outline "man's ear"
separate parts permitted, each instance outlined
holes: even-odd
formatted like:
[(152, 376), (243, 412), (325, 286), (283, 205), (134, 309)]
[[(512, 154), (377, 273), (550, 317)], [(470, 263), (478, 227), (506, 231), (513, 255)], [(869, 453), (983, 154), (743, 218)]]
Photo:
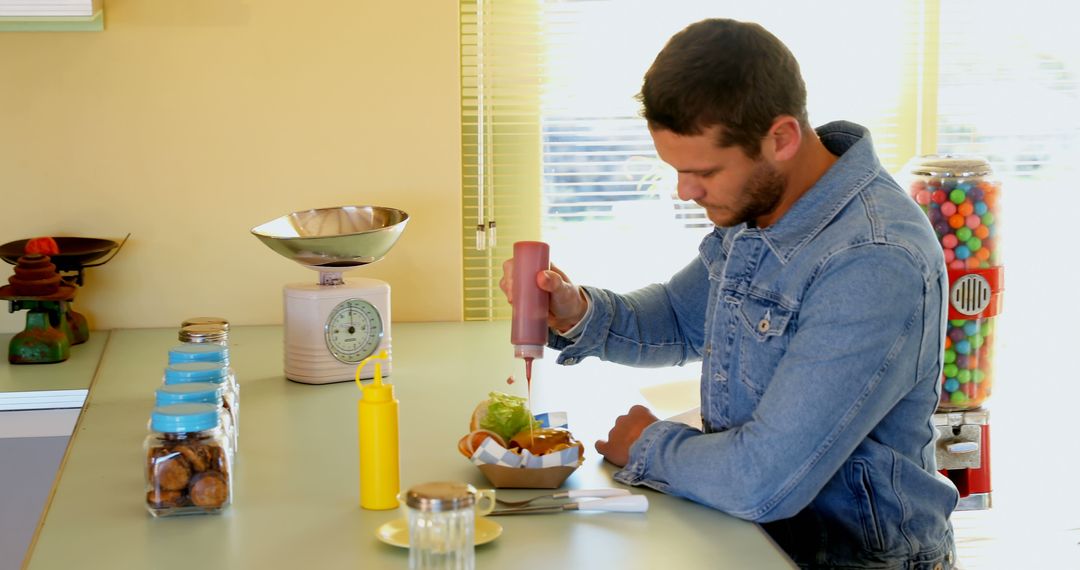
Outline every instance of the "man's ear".
[(772, 159), (779, 162), (783, 162), (793, 159), (796, 155), (801, 145), (803, 134), (799, 122), (795, 117), (788, 115), (781, 115), (775, 119), (766, 136), (766, 142), (764, 146), (768, 151)]

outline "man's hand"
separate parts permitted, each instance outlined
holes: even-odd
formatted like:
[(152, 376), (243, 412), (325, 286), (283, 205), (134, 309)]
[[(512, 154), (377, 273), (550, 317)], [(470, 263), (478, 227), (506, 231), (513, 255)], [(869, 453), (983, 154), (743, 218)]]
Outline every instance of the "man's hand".
[(624, 415), (618, 417), (614, 426), (608, 434), (608, 441), (600, 440), (595, 443), (595, 448), (597, 452), (604, 456), (607, 461), (622, 468), (629, 460), (630, 448), (648, 426), (659, 420), (648, 408), (640, 405), (635, 405)]
[[(536, 277), (537, 286), (542, 290), (548, 292), (550, 296), (548, 322), (550, 327), (560, 332), (568, 331), (583, 318), (588, 308), (588, 302), (581, 288), (573, 284), (563, 271), (552, 264), (551, 269), (539, 272)], [(503, 276), (498, 284), (512, 305), (513, 266), (514, 260), (511, 258), (503, 263)]]

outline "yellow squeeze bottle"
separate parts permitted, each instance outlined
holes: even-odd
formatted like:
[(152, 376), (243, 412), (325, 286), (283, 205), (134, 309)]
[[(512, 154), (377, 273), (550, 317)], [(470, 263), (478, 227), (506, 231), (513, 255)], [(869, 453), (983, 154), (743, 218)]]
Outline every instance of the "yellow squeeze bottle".
[(393, 385), (382, 383), (381, 364), (376, 361), (374, 379), (369, 385), (360, 383), (360, 372), (365, 364), (374, 359), (388, 360), (387, 354), (384, 350), (361, 361), (357, 368), (356, 381), (362, 392), (362, 399), (358, 401), (358, 417), (360, 504), (362, 508), (372, 510), (387, 510), (398, 508), (399, 480), (399, 457), (398, 402), (394, 396)]

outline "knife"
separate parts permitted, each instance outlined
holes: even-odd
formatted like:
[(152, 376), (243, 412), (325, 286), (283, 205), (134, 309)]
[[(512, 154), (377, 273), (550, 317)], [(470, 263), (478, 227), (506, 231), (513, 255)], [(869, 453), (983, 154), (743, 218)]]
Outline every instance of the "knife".
[(556, 505), (513, 508), (508, 508), (491, 511), (487, 516), (523, 514), (535, 514), (552, 513), (577, 510), (586, 511), (625, 512), (646, 512), (648, 508), (648, 498), (644, 495), (627, 495), (593, 500), (581, 501)]

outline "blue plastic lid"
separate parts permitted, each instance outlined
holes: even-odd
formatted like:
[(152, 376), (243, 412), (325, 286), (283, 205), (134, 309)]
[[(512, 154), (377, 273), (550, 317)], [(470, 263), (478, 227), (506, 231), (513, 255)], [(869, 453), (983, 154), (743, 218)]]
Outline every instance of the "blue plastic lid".
[(204, 431), (217, 427), (219, 423), (219, 416), (217, 407), (213, 405), (204, 403), (186, 403), (155, 407), (151, 415), (151, 426), (154, 431), (169, 433), (186, 433)]
[(165, 385), (182, 383), (201, 382), (222, 383), (226, 381), (228, 374), (228, 368), (221, 363), (209, 362), (183, 362), (169, 365), (165, 370), (164, 381)]
[(185, 403), (206, 403), (214, 405), (220, 405), (223, 389), (223, 384), (206, 382), (191, 382), (187, 383), (168, 384), (160, 387), (156, 391), (156, 406), (162, 406)]
[(168, 363), (171, 364), (183, 362), (216, 362), (227, 363), (229, 359), (228, 354), (228, 349), (222, 345), (207, 343), (186, 343), (170, 348), (168, 354)]

